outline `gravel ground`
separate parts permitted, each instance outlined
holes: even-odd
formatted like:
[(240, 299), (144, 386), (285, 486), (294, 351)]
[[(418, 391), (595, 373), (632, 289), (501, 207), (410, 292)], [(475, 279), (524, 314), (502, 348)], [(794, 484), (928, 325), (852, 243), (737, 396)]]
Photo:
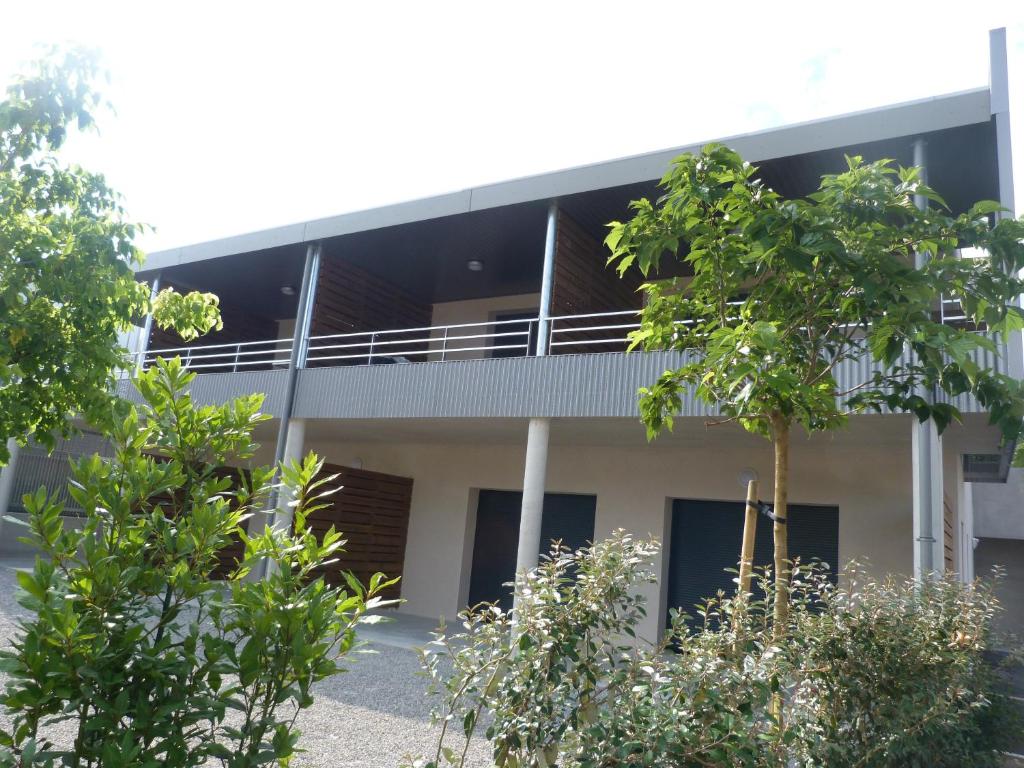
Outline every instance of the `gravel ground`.
[[(314, 704), (299, 715), (297, 723), (302, 733), (299, 745), (307, 751), (291, 763), (298, 768), (396, 768), (407, 754), (430, 754), (436, 746), (437, 729), (430, 724), (429, 712), (434, 700), (426, 697), (426, 680), (417, 674), (420, 669), (417, 654), (409, 649), (373, 642), (366, 648), (375, 652), (350, 656), (347, 672), (317, 685)], [(0, 645), (5, 647), (13, 636), (18, 616), (24, 612), (15, 600), (15, 570), (10, 563), (0, 563)], [(465, 768), (484, 768), (491, 765), (486, 744), (480, 739), (471, 746)]]

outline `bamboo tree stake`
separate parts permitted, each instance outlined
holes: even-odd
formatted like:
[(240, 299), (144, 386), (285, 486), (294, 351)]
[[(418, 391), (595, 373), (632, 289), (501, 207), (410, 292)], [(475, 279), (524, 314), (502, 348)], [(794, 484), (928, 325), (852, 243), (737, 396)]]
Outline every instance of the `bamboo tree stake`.
[(741, 594), (749, 595), (751, 588), (753, 561), (758, 515), (757, 505), (758, 499), (758, 481), (753, 479), (748, 482), (742, 545), (739, 572), (739, 589)]

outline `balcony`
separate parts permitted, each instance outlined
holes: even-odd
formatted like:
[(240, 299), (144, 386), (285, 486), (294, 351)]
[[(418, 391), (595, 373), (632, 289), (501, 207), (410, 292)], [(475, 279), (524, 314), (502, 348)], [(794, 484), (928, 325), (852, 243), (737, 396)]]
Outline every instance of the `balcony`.
[[(537, 317), (508, 320), (309, 336), (305, 341), (305, 364), (297, 373), (294, 416), (306, 418), (440, 418), (473, 417), (518, 418), (534, 416), (569, 417), (636, 417), (636, 390), (654, 381), (667, 368), (676, 367), (691, 359), (689, 351), (626, 352), (628, 333), (639, 326), (638, 309), (551, 317), (546, 332), (549, 354), (538, 358), (534, 353), (541, 324)], [(146, 368), (159, 356), (180, 356), (187, 368), (201, 374), (193, 386), (193, 396), (203, 402), (218, 402), (247, 392), (262, 391), (268, 396), (264, 407), (271, 415), (281, 411), (292, 348), (291, 339), (271, 339), (227, 344), (191, 345), (148, 352), (135, 360)], [(876, 364), (867, 357), (841, 365), (835, 373), (841, 389), (866, 379)], [(1005, 371), (1005, 344), (991, 336), (1000, 345), (998, 355), (978, 350), (975, 362), (986, 368)], [(681, 416), (706, 417), (717, 412), (690, 396), (685, 401)], [(952, 402), (965, 414), (983, 410), (971, 396), (960, 396)], [(962, 323), (965, 318), (948, 302), (942, 311), (945, 322)]]

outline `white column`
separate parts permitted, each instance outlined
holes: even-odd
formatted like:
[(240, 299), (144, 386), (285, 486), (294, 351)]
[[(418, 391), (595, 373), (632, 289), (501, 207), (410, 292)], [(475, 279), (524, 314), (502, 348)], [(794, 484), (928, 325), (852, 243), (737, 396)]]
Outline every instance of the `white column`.
[(961, 541), (962, 557), (961, 575), (964, 582), (969, 583), (973, 581), (975, 577), (974, 552), (974, 544), (975, 540), (974, 529), (973, 484), (965, 481), (961, 486), (961, 493), (962, 505), (961, 509), (963, 540)]
[(541, 532), (550, 426), (550, 418), (532, 418), (529, 423), (517, 557), (517, 575), (536, 567), (539, 561), (539, 552), (541, 544)]
[(943, 464), (941, 439), (932, 420), (921, 423), (914, 419), (912, 427), (913, 534), (914, 538), (914, 577), (920, 579), (932, 574), (942, 574), (944, 567), (943, 528), (944, 524), (943, 505)]
[(7, 465), (0, 469), (0, 531), (3, 527), (3, 516), (9, 513), (12, 499), (16, 466), (20, 448), (14, 438), (9, 438), (6, 445), (10, 455)]

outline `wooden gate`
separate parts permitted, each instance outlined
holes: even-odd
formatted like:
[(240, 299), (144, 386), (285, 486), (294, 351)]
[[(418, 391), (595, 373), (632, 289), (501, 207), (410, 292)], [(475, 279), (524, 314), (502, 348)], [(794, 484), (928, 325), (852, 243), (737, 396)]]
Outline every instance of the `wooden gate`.
[[(331, 485), (341, 489), (327, 499), (330, 505), (308, 517), (309, 528), (320, 536), (333, 525), (347, 542), (337, 560), (321, 573), (329, 583), (344, 583), (343, 571), (349, 571), (365, 585), (374, 573), (382, 572), (390, 578), (402, 576), (407, 537), (413, 479), (409, 478), (337, 465), (324, 464), (325, 475), (338, 475)], [(390, 599), (400, 597), (401, 586), (401, 581), (382, 595)]]

